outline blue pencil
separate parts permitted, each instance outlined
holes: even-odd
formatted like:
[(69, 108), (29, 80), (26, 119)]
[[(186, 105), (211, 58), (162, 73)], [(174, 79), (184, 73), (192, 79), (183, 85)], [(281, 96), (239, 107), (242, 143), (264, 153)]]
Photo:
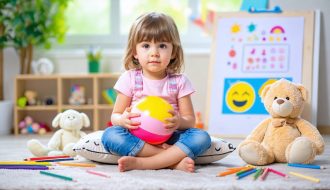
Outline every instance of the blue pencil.
[(254, 168), (254, 169), (248, 171), (241, 174), (237, 176), (237, 179), (241, 179), (251, 174), (256, 172), (258, 170)]
[(38, 160), (35, 162), (56, 162), (65, 161), (74, 160), (74, 158), (59, 158), (61, 159), (56, 159), (42, 160)]
[(288, 163), (288, 166), (295, 167), (305, 168), (316, 169), (325, 169), (325, 167), (323, 166), (308, 164), (291, 163)]

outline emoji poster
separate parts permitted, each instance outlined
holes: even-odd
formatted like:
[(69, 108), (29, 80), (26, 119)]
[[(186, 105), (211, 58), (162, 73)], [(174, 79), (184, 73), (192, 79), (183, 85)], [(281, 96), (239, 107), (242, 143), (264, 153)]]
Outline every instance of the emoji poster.
[(302, 60), (304, 28), (304, 17), (272, 17), (268, 18), (254, 17), (250, 18), (220, 18), (216, 24), (216, 32), (214, 55), (211, 72), (212, 80), (209, 109), (208, 129), (211, 134), (239, 135), (243, 136), (249, 134), (255, 126), (264, 119), (269, 116), (265, 109), (260, 97), (260, 93), (265, 86), (272, 83), (278, 79), (285, 78), (294, 82), (300, 83), (302, 78)]

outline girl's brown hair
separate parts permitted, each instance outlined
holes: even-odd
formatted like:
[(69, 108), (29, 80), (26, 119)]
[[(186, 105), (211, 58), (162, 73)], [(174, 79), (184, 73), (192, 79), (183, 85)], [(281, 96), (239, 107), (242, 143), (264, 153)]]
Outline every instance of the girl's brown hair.
[(183, 52), (177, 27), (174, 21), (171, 17), (161, 13), (152, 12), (150, 13), (144, 14), (137, 18), (131, 27), (129, 34), (127, 47), (126, 50), (126, 54), (124, 58), (124, 65), (126, 70), (137, 68), (140, 69), (141, 67), (137, 60), (134, 58), (134, 54), (136, 54), (136, 45), (143, 41), (166, 42), (172, 43), (173, 47), (172, 56), (173, 58), (167, 68), (167, 72), (172, 74), (175, 73), (180, 73), (184, 63)]

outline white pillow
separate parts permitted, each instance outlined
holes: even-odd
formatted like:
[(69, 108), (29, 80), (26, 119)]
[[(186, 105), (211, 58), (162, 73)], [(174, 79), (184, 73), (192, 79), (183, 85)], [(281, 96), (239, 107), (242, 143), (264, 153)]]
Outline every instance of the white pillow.
[[(117, 160), (121, 157), (120, 156), (105, 150), (103, 145), (101, 141), (101, 136), (102, 138), (103, 131), (96, 131), (85, 136), (80, 139), (75, 145), (73, 149), (77, 154), (87, 159), (103, 163), (117, 164)], [(198, 164), (206, 164), (217, 161), (225, 157), (236, 149), (231, 143), (227, 142), (221, 138), (211, 137), (211, 146), (206, 152), (196, 158), (195, 163)]]

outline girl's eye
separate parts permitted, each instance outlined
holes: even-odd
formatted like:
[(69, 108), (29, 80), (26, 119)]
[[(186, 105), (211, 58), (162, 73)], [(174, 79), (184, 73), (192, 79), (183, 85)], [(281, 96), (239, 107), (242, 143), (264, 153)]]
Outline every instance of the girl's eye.
[(164, 49), (168, 46), (166, 44), (160, 44), (160, 48)]
[(276, 98), (278, 97), (274, 97), (274, 100), (278, 99)]
[(288, 100), (290, 100), (290, 98), (288, 97), (285, 98)]
[(145, 48), (149, 48), (150, 47), (149, 44), (143, 44), (142, 47)]

